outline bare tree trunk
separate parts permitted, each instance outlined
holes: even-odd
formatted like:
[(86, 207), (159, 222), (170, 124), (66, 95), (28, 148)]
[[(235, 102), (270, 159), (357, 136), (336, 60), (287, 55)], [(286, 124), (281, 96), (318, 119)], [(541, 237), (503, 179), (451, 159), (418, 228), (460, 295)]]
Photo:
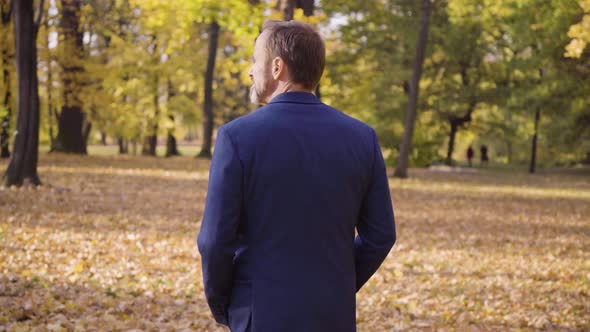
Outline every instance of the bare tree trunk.
[(155, 153), (152, 153), (153, 139), (153, 135), (149, 135), (151, 136), (145, 136), (143, 139), (142, 145), (141, 154), (145, 156), (155, 156)]
[(40, 118), (39, 109), (36, 38), (43, 7), (44, 0), (40, 1), (40, 7), (36, 22), (34, 20), (33, 0), (19, 0), (14, 2), (14, 22), (17, 76), (18, 87), (17, 106), (18, 111), (17, 124), (17, 134), (14, 142), (13, 153), (3, 180), (7, 186), (15, 185), (19, 186), (25, 184), (42, 185), (37, 173), (39, 132), (39, 122)]
[(55, 147), (54, 124), (54, 120), (58, 120), (53, 107), (52, 93), (51, 89), (53, 82), (52, 64), (51, 53), (49, 46), (50, 39), (49, 26), (49, 20), (45, 20), (45, 28), (47, 32), (47, 37), (45, 45), (48, 54), (47, 59), (47, 81), (46, 85), (47, 103), (48, 125), (48, 131), (50, 143), (50, 151), (53, 151)]
[(151, 123), (151, 129), (148, 123), (148, 136), (144, 140), (144, 144), (142, 150), (142, 155), (157, 156), (157, 139), (159, 124), (159, 74), (157, 71), (157, 67), (160, 61), (159, 57), (157, 35), (152, 35), (153, 43), (153, 55), (152, 53), (154, 67), (153, 80), (152, 87), (153, 91), (154, 115), (153, 119)]
[[(173, 133), (172, 128), (167, 135), (166, 153), (165, 155), (166, 157), (177, 156), (181, 155), (178, 149), (177, 145), (177, 141)], [(174, 122), (175, 120), (173, 115), (169, 115), (169, 117), (170, 121)]]
[[(537, 144), (539, 128), (540, 116), (541, 110), (538, 106), (535, 113), (534, 132), (532, 141), (531, 152), (531, 156), (529, 168), (529, 173), (531, 174), (535, 173), (536, 168), (537, 152)], [(539, 84), (541, 84), (544, 75), (544, 71), (541, 67), (539, 70)]]
[[(513, 147), (512, 142), (510, 137), (506, 135), (506, 129), (504, 129), (504, 134), (507, 152), (507, 160), (508, 164), (511, 164), (513, 160)], [(510, 112), (505, 112), (504, 119), (506, 124), (509, 126), (512, 124), (512, 113)], [(507, 86), (507, 84), (506, 83), (503, 87)]]
[(205, 78), (204, 95), (204, 101), (203, 138), (203, 142), (201, 150), (197, 157), (204, 158), (211, 158), (212, 140), (214, 120), (213, 117), (213, 82), (218, 40), (220, 27), (216, 21), (210, 22), (209, 33), (209, 50), (207, 66)]
[(469, 104), (466, 112), (463, 116), (459, 117), (452, 114), (448, 119), (450, 126), (449, 142), (448, 146), (447, 155), (445, 162), (445, 164), (449, 166), (453, 165), (453, 161), (452, 156), (454, 151), (454, 147), (456, 135), (460, 128), (472, 120), (472, 114), (474, 111), (477, 104), (473, 99)]
[[(165, 157), (175, 156), (179, 156), (180, 154), (177, 147), (177, 142), (175, 136), (174, 137), (175, 131), (175, 118), (173, 113), (170, 107), (168, 107), (168, 117), (172, 124), (172, 125), (168, 130), (167, 137), (166, 152)], [(170, 78), (168, 78), (167, 86), (168, 94), (168, 104), (170, 105), (171, 100), (176, 94)]]
[(155, 77), (154, 88), (154, 107), (155, 109), (154, 118), (150, 128), (149, 129), (149, 135), (145, 137), (144, 142), (142, 149), (142, 155), (157, 156), (157, 136), (159, 125), (158, 121), (159, 117), (159, 106), (158, 83), (158, 78), (157, 73)]
[(83, 137), (86, 148), (88, 146), (88, 142), (90, 134), (92, 127), (92, 123), (88, 121), (85, 119), (84, 123), (83, 132)]
[(419, 93), (419, 85), (425, 53), (429, 27), (429, 20), (431, 9), (431, 5), (430, 0), (423, 0), (421, 13), (420, 28), (416, 48), (416, 54), (414, 59), (412, 79), (409, 88), (409, 99), (404, 124), (404, 132), (400, 146), (399, 155), (394, 175), (400, 178), (407, 178), (408, 174), (407, 171), (409, 160), (409, 156), (412, 145), (412, 140), (417, 110), (417, 105)]
[(83, 72), (82, 59), (83, 45), (82, 32), (80, 28), (80, 0), (61, 0), (62, 8), (62, 20), (64, 52), (67, 56), (67, 59), (62, 59), (63, 73), (63, 82), (64, 104), (60, 113), (58, 125), (58, 133), (56, 145), (56, 151), (80, 154), (87, 154), (83, 131), (84, 119), (80, 97), (81, 81), (81, 76)]
[(12, 85), (10, 75), (9, 63), (10, 63), (8, 32), (10, 28), (12, 7), (12, 1), (2, 1), (0, 4), (0, 15), (2, 34), (0, 41), (0, 47), (2, 47), (1, 62), (2, 65), (4, 93), (3, 103), (6, 113), (0, 120), (0, 158), (10, 158), (9, 143), (9, 132), (12, 115)]
[(119, 154), (127, 154), (128, 152), (128, 141), (121, 137), (120, 137), (116, 139), (118, 140), (117, 141), (119, 149)]
[(449, 135), (449, 141), (448, 145), (447, 156), (445, 162), (446, 165), (451, 166), (453, 163), (452, 154), (453, 156), (455, 140), (457, 131), (458, 131), (458, 126), (456, 122), (450, 121), (450, 127), (451, 127)]
[(533, 135), (531, 151), (531, 156), (529, 168), (529, 173), (534, 174), (536, 169), (537, 149), (537, 144), (539, 127), (540, 117), (540, 109), (537, 109), (535, 113), (534, 135)]
[(0, 121), (1, 130), (0, 131), (0, 158), (6, 158), (10, 157), (9, 144), (9, 135), (10, 123), (12, 116), (11, 93), (11, 87), (10, 72), (8, 68), (8, 63), (7, 59), (8, 55), (8, 51), (4, 48), (2, 51), (3, 83), (5, 89), (3, 101), (3, 105), (6, 111), (5, 115)]
[[(174, 135), (170, 133), (169, 133), (167, 137), (166, 157), (177, 156), (181, 155), (178, 149), (177, 145), (177, 141)], [(174, 122), (174, 117), (173, 115), (169, 115), (170, 120)]]

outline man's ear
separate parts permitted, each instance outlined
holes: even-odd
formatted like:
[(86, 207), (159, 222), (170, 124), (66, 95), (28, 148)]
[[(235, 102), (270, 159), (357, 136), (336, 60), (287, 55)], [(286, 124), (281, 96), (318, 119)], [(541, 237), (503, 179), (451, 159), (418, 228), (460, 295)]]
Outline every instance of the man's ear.
[(281, 76), (285, 70), (285, 64), (283, 60), (279, 57), (275, 57), (272, 61), (272, 75), (275, 80), (278, 80)]

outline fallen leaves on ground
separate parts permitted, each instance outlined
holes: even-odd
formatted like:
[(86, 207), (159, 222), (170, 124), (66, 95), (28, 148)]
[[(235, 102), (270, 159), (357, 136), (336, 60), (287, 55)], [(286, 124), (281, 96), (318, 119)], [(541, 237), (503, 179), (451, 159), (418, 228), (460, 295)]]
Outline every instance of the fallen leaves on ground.
[[(206, 192), (209, 161), (186, 157), (169, 159), (127, 156), (90, 156), (82, 157), (54, 154), (41, 156), (39, 171), (45, 186), (38, 188), (0, 188), (0, 331), (223, 331), (212, 319), (205, 301), (195, 240), (203, 210)], [(512, 172), (484, 171), (447, 173), (438, 171), (413, 170), (411, 180), (391, 180), (399, 240), (382, 267), (357, 295), (358, 331), (451, 330), (496, 331), (515, 330), (590, 330), (590, 181), (588, 176), (550, 173), (531, 176)]]

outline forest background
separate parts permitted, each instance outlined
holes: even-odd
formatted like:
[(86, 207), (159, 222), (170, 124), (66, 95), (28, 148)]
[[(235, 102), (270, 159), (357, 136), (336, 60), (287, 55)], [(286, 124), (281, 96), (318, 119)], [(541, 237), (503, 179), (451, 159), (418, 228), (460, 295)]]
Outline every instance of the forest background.
[[(466, 161), (466, 149), (472, 145), (479, 159), (479, 147), (486, 144), (492, 164), (518, 166), (570, 166), (590, 161), (590, 111), (588, 94), (590, 81), (590, 51), (586, 44), (590, 38), (589, 0), (505, 0), (501, 1), (469, 0), (432, 1), (425, 15), (424, 1), (394, 0), (370, 1), (313, 1), (105, 0), (44, 0), (40, 16), (36, 0), (39, 101), (41, 150), (77, 153), (129, 153), (172, 156), (184, 152), (210, 158), (216, 127), (256, 108), (247, 101), (250, 79), (247, 74), (254, 41), (264, 20), (293, 18), (316, 25), (327, 43), (327, 67), (317, 92), (323, 101), (376, 127), (389, 165), (398, 161), (417, 59), (420, 33), (425, 32), (414, 127), (410, 148), (404, 151), (411, 166), (427, 166), (439, 163), (451, 165)], [(14, 33), (10, 1), (2, 0), (0, 38), (2, 80), (0, 84), (1, 157), (8, 157), (16, 128), (17, 88)]]

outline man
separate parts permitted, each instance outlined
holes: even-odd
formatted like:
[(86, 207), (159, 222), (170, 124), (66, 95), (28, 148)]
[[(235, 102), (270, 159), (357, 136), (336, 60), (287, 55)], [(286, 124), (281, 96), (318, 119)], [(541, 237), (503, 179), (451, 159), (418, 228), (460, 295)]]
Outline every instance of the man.
[(268, 21), (256, 41), (252, 66), (249, 73), (253, 81), (251, 92), (252, 102), (266, 105), (219, 128), (212, 161), (205, 210), (197, 243), (201, 254), (206, 297), (215, 320), (230, 327), (231, 331), (277, 332), (356, 331), (355, 294), (380, 266), (395, 242), (394, 216), (384, 161), (374, 130), (367, 125), (323, 104), (312, 93), (318, 84), (325, 65), (325, 48), (322, 39), (309, 25), (298, 22)]

